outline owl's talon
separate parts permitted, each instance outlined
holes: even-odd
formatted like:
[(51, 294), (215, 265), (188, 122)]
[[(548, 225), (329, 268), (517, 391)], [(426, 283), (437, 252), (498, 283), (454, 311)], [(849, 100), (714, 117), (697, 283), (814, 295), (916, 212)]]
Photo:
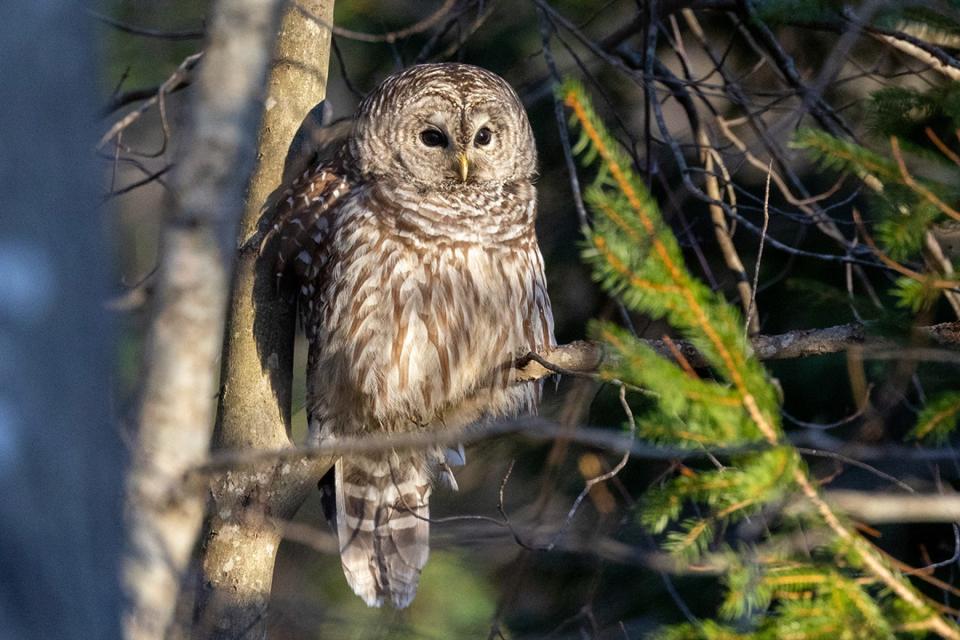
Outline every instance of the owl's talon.
[(462, 443), (456, 446), (456, 448), (447, 448), (445, 451), (445, 459), (447, 465), (454, 466), (464, 466), (466, 463), (464, 447)]

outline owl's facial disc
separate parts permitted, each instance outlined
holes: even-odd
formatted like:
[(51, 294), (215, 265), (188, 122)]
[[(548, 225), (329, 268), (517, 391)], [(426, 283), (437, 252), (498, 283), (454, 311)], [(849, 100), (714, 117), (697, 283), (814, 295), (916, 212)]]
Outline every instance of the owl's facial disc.
[(414, 185), (420, 189), (456, 189), (462, 186), (482, 185), (490, 186), (535, 178), (537, 155), (531, 129), (521, 102), (511, 87), (499, 77), (480, 68), (452, 63), (413, 67), (390, 77), (361, 104), (350, 144), (350, 152), (362, 175)]

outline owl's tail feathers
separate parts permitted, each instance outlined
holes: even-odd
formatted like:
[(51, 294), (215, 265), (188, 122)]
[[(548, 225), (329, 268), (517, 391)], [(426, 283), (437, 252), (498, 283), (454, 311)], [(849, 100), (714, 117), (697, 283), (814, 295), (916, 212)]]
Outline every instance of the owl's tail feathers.
[(338, 461), (335, 468), (336, 524), (344, 573), (351, 589), (370, 606), (380, 606), (386, 601), (398, 609), (407, 607), (415, 596), (421, 571), (429, 556), (429, 498), (431, 490), (431, 479), (422, 456), (401, 456), (389, 454), (375, 457), (356, 456)]

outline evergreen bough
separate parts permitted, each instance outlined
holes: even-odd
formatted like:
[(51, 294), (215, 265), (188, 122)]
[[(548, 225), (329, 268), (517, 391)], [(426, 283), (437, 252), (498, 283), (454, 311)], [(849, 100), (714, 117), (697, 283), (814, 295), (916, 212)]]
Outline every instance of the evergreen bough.
[[(583, 195), (593, 214), (593, 226), (585, 229), (585, 257), (600, 285), (635, 312), (666, 321), (696, 346), (710, 367), (710, 377), (698, 377), (693, 370), (664, 359), (630, 333), (610, 323), (594, 322), (589, 330), (615, 354), (601, 373), (605, 379), (654, 392), (658, 400), (628, 426), (641, 436), (669, 446), (736, 451), (720, 468), (701, 471), (683, 466), (677, 476), (647, 494), (639, 518), (681, 562), (722, 561), (726, 567), (723, 602), (717, 619), (666, 627), (656, 634), (661, 639), (781, 639), (918, 637), (931, 631), (945, 638), (960, 640), (960, 629), (902, 575), (881, 551), (860, 536), (842, 515), (825, 502), (800, 455), (783, 437), (778, 391), (762, 365), (752, 354), (739, 312), (687, 271), (677, 242), (625, 153), (607, 132), (580, 83), (569, 79), (558, 90), (580, 138), (574, 148), (584, 166), (597, 170), (595, 178)], [(724, 542), (724, 532), (740, 521), (795, 499), (807, 504), (793, 516), (781, 511), (760, 544), (732, 548)], [(855, 146), (845, 146), (845, 153), (889, 178), (897, 174), (897, 165)], [(815, 547), (803, 554), (787, 539), (801, 528)]]
[[(946, 141), (951, 139), (960, 140), (960, 82), (924, 90), (888, 87), (871, 95), (868, 116), (873, 135), (886, 142), (885, 156), (862, 145), (837, 138), (819, 130), (802, 130), (796, 137), (795, 146), (809, 151), (824, 167), (857, 175), (870, 190), (869, 205), (875, 216), (876, 243), (861, 226), (865, 239), (880, 260), (900, 274), (890, 292), (899, 307), (914, 314), (931, 310), (947, 290), (960, 290), (960, 280), (929, 267), (922, 255), (929, 236), (940, 230), (955, 229), (960, 222), (960, 211), (950, 204), (960, 201), (960, 157)], [(910, 435), (942, 444), (956, 428), (960, 414), (960, 391), (944, 391), (932, 397), (921, 412)], [(907, 154), (921, 161), (929, 177), (922, 177), (907, 165)]]

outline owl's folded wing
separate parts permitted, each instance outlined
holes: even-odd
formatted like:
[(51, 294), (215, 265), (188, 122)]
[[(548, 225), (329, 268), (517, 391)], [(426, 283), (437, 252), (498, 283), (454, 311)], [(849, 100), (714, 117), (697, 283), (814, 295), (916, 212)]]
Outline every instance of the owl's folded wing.
[(280, 236), (275, 264), (275, 271), (278, 283), (284, 278), (291, 277), (298, 288), (310, 285), (320, 266), (317, 262), (323, 254), (322, 246), (330, 229), (332, 213), (338, 202), (352, 189), (339, 162), (318, 165), (303, 173), (283, 194), (277, 204), (273, 218), (274, 224), (261, 245), (261, 253), (273, 236)]

